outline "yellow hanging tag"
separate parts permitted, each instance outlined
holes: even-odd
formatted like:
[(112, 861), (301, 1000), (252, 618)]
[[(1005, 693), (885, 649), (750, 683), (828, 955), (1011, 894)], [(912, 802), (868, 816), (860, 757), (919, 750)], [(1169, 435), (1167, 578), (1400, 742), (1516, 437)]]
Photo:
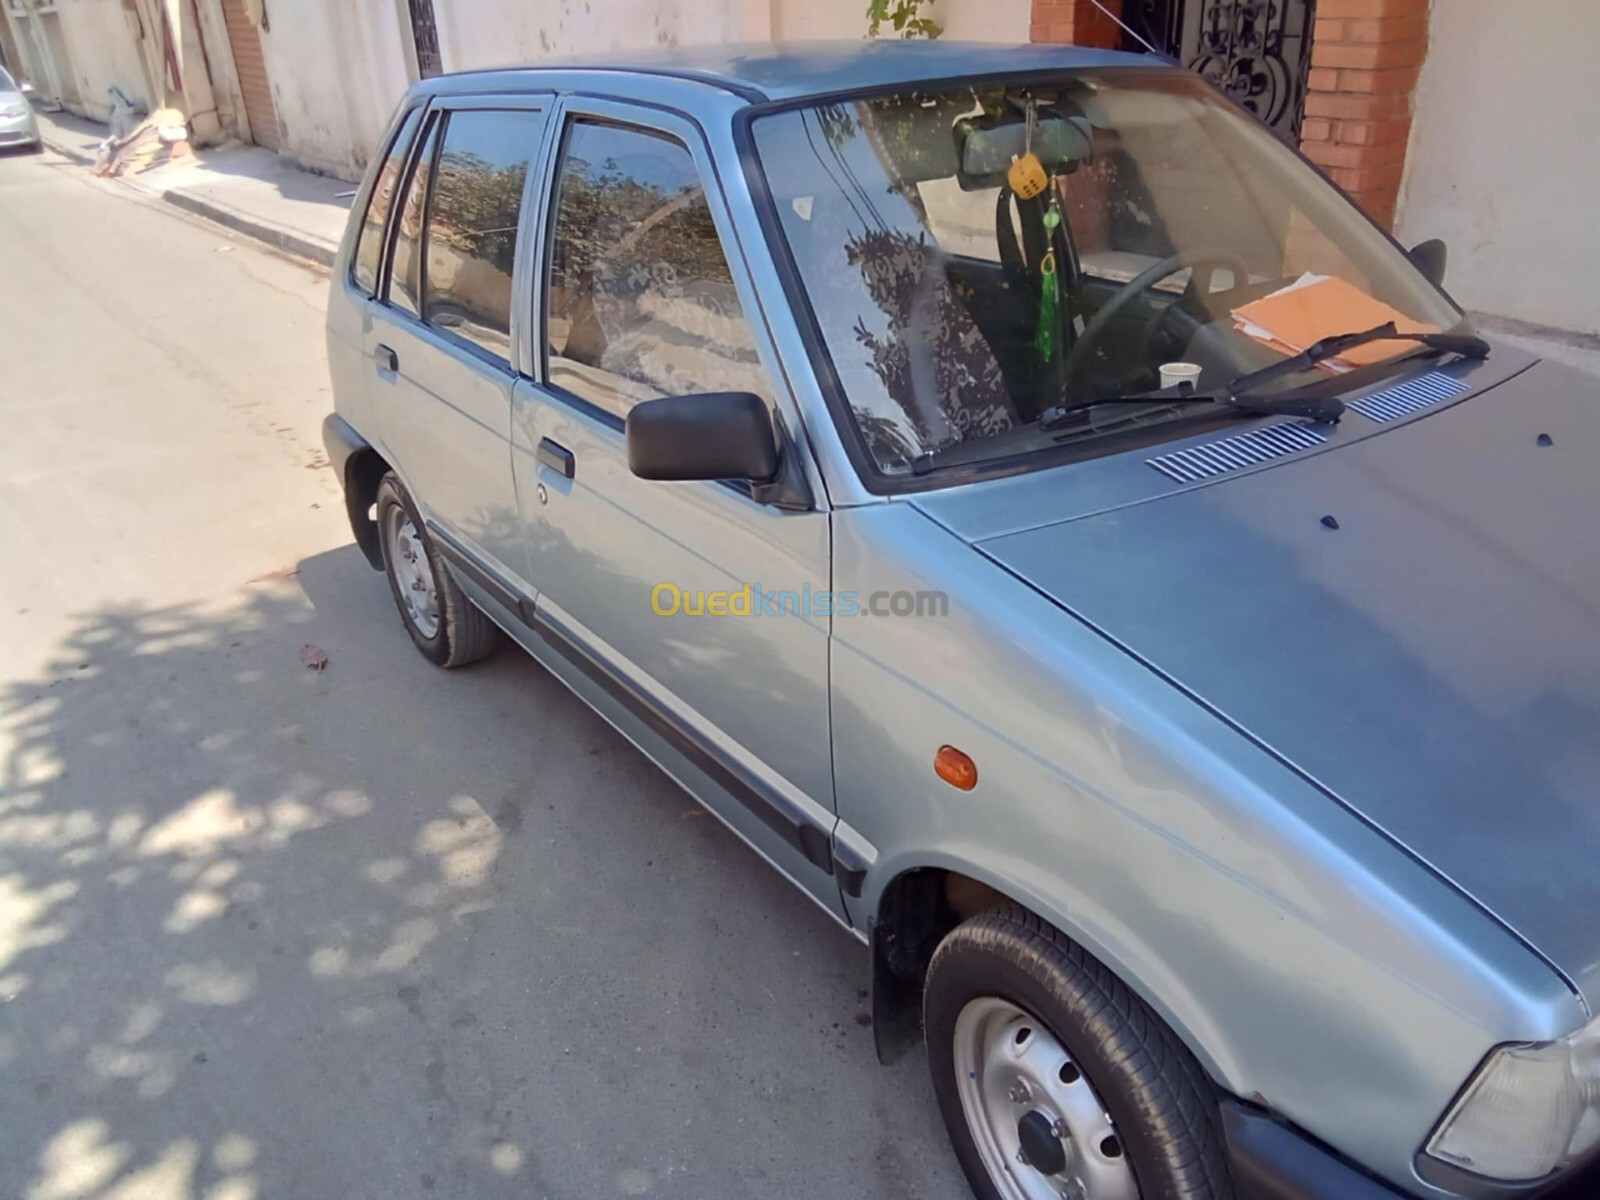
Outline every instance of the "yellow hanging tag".
[(1027, 102), (1025, 117), (1023, 154), (1012, 163), (1008, 170), (1007, 181), (1012, 192), (1022, 200), (1031, 200), (1041, 194), (1049, 183), (1041, 161), (1031, 148), (1036, 117), (1036, 103), (1030, 96)]
[(1038, 156), (1030, 151), (1015, 160), (1007, 171), (1007, 182), (1012, 192), (1022, 199), (1027, 200), (1033, 199), (1044, 192), (1048, 183), (1047, 175)]

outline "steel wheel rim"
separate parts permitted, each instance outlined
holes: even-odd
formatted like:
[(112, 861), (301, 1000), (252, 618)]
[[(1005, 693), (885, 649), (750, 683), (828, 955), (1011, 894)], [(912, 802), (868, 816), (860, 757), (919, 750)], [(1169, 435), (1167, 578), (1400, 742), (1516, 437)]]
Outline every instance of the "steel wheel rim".
[[(1140, 1191), (1110, 1116), (1085, 1075), (1049, 1029), (1019, 1007), (998, 997), (981, 997), (968, 1002), (957, 1018), (953, 1038), (957, 1087), (967, 1124), (990, 1180), (1005, 1200), (1138, 1200)], [(1025, 1137), (1035, 1152), (1032, 1159), (1023, 1147)]]
[(397, 505), (390, 507), (386, 521), (390, 568), (405, 611), (412, 624), (422, 637), (431, 639), (437, 634), (439, 626), (439, 603), (434, 573), (427, 549), (415, 525), (403, 508)]

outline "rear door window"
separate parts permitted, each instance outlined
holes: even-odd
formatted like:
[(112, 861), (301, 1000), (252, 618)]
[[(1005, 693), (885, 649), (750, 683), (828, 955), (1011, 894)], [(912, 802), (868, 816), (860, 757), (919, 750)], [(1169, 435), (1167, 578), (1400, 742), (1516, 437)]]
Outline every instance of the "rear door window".
[(377, 294), (385, 232), (404, 170), (404, 165), (421, 118), (421, 109), (416, 109), (407, 115), (378, 172), (363, 221), (352, 263), (352, 279), (356, 286), (368, 296)]
[(399, 215), (398, 228), (395, 235), (388, 289), (388, 300), (393, 306), (413, 315), (420, 315), (421, 275), (421, 241), (426, 209), (426, 198), (442, 120), (436, 117), (430, 124), (421, 152), (418, 156), (407, 184)]
[(517, 234), (526, 179), (539, 143), (543, 115), (537, 110), (461, 110), (448, 115), (426, 212), (422, 317), (426, 322), (504, 362), (509, 357), (510, 319)]

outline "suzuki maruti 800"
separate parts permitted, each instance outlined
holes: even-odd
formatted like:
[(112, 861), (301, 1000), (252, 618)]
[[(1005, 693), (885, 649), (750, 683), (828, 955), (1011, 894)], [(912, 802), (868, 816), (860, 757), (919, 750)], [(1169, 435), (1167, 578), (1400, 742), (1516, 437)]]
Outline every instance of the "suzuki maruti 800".
[(924, 1043), (944, 1121), (973, 1192), (987, 1200), (1191, 1200), (1237, 1196), (1522, 1197), (1586, 1172), (1600, 1138), (1600, 390), (1591, 379), (1478, 335), (1443, 289), (1444, 246), (1402, 249), (1269, 130), (1197, 77), (1158, 59), (1063, 47), (875, 43), (677, 53), (648, 61), (474, 73), (424, 81), (405, 99), (373, 164), (335, 268), (328, 331), (337, 410), (325, 430), (359, 545), (388, 579), (410, 640), (440, 667), (470, 664), (508, 637), (541, 661), (870, 950), (875, 1032), (885, 1058)]

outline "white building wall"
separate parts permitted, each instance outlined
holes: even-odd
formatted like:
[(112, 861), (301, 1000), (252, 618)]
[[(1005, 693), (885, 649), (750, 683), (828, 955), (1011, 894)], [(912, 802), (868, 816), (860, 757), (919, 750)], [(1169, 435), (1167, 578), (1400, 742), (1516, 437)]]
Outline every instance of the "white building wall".
[[(866, 31), (865, 0), (434, 0), (445, 67), (451, 71), (672, 44), (692, 45), (750, 41), (860, 38)], [(936, 0), (930, 14), (944, 25), (946, 38), (1020, 43), (1029, 40), (1030, 0)]]
[(64, 36), (71, 50), (71, 61), (84, 114), (102, 120), (109, 116), (111, 101), (108, 89), (117, 86), (138, 106), (149, 112), (154, 104), (138, 44), (148, 34), (138, 13), (124, 9), (121, 0), (59, 0), (57, 8)]
[(336, 5), (324, 0), (270, 0), (268, 27), (260, 35), (285, 155), (310, 168), (353, 180), (361, 175), (388, 118), (410, 83), (399, 15), (405, 0), (344, 0)]
[(767, 37), (765, 5), (743, 0), (434, 0), (443, 60), (447, 70), (461, 70), (669, 44), (699, 44), (741, 41)]
[(1468, 309), (1588, 334), (1600, 333), (1600, 237), (1595, 230), (1596, 197), (1600, 197), (1600, 140), (1593, 129), (1600, 96), (1593, 54), (1600, 43), (1600, 5), (1593, 0), (1543, 0), (1514, 5), (1501, 0), (1434, 0), (1430, 20), (1430, 46), (1416, 93), (1414, 121), (1397, 223), (1398, 235), (1405, 245), (1440, 236), (1450, 244), (1447, 288)]
[[(865, 0), (433, 0), (444, 67), (453, 71), (662, 45), (862, 37), (866, 31)], [(412, 79), (407, 0), (269, 0), (262, 44), (286, 156), (314, 169), (348, 178), (360, 177), (388, 118)], [(938, 0), (931, 10), (950, 38), (1027, 41), (1030, 0)], [(225, 40), (215, 0), (200, 0), (206, 7), (209, 47)], [(235, 104), (236, 87), (223, 64), (212, 63), (218, 89)], [(116, 6), (121, 0), (74, 0)]]
[(0, 0), (0, 20), (6, 22), (10, 35), (9, 45), (12, 56), (9, 68), (19, 81), (29, 82), (43, 96), (54, 98), (51, 81), (47, 78), (47, 69), (41, 58), (41, 52), (37, 44), (34, 23), (24, 11), (12, 8), (7, 0)]

